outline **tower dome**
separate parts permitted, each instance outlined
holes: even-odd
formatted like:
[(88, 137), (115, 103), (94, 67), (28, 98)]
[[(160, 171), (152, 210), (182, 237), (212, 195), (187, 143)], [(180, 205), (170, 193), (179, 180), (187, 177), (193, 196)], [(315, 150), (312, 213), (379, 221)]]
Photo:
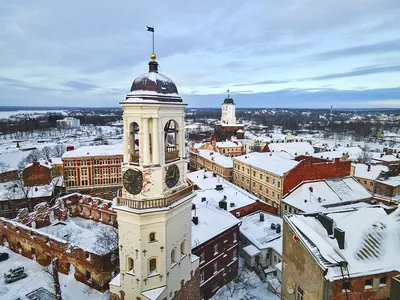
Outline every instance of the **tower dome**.
[(177, 88), (174, 82), (168, 77), (158, 72), (158, 64), (155, 60), (157, 55), (153, 54), (152, 53), (151, 58), (152, 59), (149, 63), (149, 72), (138, 76), (133, 82), (129, 93), (127, 94), (126, 99), (127, 102), (132, 101), (138, 102), (140, 98), (141, 99), (146, 100), (151, 100), (165, 102), (182, 102), (182, 98), (179, 96)]
[(235, 104), (233, 98), (232, 99), (229, 95), (227, 98), (226, 97), (223, 104)]

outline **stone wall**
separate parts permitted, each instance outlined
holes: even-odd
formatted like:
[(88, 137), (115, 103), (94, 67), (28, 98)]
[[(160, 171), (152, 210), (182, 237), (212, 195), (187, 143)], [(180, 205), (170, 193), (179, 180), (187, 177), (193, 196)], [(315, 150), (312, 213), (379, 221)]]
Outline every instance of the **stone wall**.
[[(324, 283), (324, 271), (315, 261), (311, 255), (299, 239), (296, 239), (296, 235), (292, 230), (284, 219), (283, 226), (283, 242), (282, 265), (282, 284), (281, 288), (283, 300), (296, 300), (296, 290), (298, 286), (304, 290), (304, 299), (311, 300), (319, 300), (323, 299)], [(291, 288), (294, 293), (288, 293)]]

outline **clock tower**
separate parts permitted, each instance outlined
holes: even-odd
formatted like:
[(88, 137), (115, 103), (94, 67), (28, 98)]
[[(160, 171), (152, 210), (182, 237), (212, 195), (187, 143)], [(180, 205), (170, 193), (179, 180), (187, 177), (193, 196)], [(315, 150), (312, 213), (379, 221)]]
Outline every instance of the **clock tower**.
[(155, 54), (152, 54), (148, 72), (139, 76), (134, 80), (130, 91), (121, 105), (123, 109), (124, 138), (122, 175), (123, 187), (114, 201), (113, 207), (117, 212), (119, 239), (119, 250), (120, 272), (110, 283), (110, 299), (136, 300), (141, 299), (185, 299), (190, 292), (190, 299), (200, 299), (199, 286), (197, 278), (199, 261), (191, 256), (191, 209), (194, 193), (187, 180), (187, 164), (185, 156), (184, 125), (184, 110), (186, 106), (179, 95), (177, 88), (171, 79), (159, 73)]

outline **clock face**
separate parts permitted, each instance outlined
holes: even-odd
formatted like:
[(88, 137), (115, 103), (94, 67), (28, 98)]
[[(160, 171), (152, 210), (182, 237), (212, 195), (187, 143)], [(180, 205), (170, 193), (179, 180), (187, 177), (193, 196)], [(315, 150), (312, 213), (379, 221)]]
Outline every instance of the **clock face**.
[(178, 183), (180, 175), (180, 173), (179, 169), (177, 165), (171, 165), (167, 168), (166, 173), (165, 182), (167, 186), (167, 187), (172, 188)]
[(130, 194), (135, 195), (140, 193), (142, 189), (143, 182), (143, 178), (142, 174), (143, 173), (138, 170), (134, 169), (128, 169), (123, 175), (123, 185), (124, 187)]

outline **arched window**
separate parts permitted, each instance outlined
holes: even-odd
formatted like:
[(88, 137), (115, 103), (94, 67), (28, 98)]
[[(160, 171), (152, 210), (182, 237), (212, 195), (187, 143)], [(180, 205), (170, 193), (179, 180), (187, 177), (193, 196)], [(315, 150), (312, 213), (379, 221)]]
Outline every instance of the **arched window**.
[(183, 241), (180, 246), (181, 257), (185, 256), (185, 249), (186, 251), (185, 246), (185, 241)]
[(129, 137), (129, 147), (130, 159), (130, 163), (134, 164), (138, 164), (139, 162), (139, 125), (135, 122), (134, 122), (130, 124)]
[(176, 252), (175, 247), (171, 252), (171, 261), (172, 265), (174, 263), (176, 263)]
[(134, 262), (132, 258), (130, 257), (128, 257), (127, 262), (127, 269), (128, 271), (126, 272), (133, 274), (134, 274)]
[(149, 275), (152, 275), (157, 274), (157, 262), (156, 258), (151, 258), (149, 261)]
[(149, 242), (155, 242), (156, 240), (156, 233), (155, 232), (151, 232), (149, 235)]
[(178, 136), (178, 124), (175, 120), (170, 120), (165, 124), (164, 128), (164, 132), (165, 152), (165, 160), (166, 162), (173, 161), (179, 158), (179, 141), (180, 143)]

